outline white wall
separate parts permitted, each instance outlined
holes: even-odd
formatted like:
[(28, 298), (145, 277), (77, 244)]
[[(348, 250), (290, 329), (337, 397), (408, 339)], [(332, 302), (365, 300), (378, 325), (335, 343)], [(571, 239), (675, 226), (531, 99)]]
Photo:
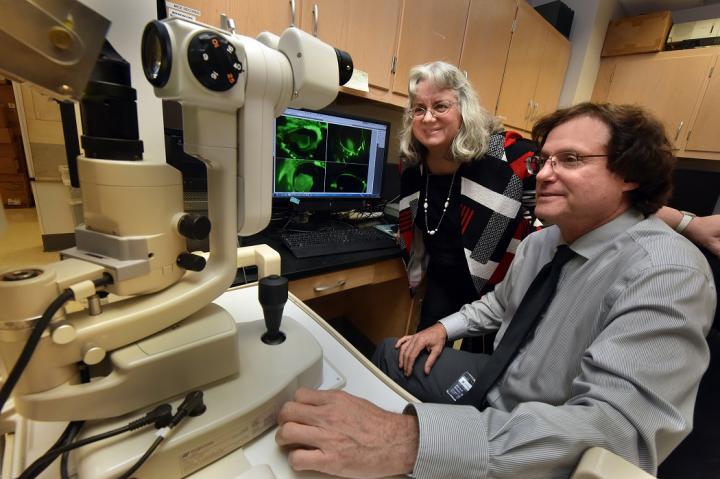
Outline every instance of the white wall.
[(137, 102), (140, 139), (144, 142), (144, 159), (153, 162), (165, 162), (164, 143), (164, 134), (162, 116), (161, 101), (154, 96), (152, 87), (143, 74), (140, 55), (140, 45), (142, 33), (145, 26), (149, 21), (156, 19), (157, 14), (155, 1), (147, 0), (81, 0), (84, 4), (107, 18), (112, 22), (107, 38), (113, 46), (131, 65), (131, 79), (132, 85), (137, 91)]
[(720, 3), (700, 7), (680, 10), (671, 11), (672, 15), (673, 23), (682, 23), (692, 21), (703, 20), (707, 19), (720, 18)]

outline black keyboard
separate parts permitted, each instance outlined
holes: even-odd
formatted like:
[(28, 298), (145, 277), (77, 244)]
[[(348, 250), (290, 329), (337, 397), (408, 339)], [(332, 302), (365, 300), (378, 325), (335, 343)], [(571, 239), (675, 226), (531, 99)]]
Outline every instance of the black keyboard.
[(354, 228), (321, 230), (297, 232), (284, 232), (280, 234), (283, 244), (298, 258), (303, 258), (364, 251), (388, 248), (398, 248), (395, 240), (386, 234), (372, 227), (366, 228)]

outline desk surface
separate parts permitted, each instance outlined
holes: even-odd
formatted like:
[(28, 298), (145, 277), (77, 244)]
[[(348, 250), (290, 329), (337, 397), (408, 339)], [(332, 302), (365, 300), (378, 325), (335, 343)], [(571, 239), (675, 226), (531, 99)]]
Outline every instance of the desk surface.
[[(401, 256), (402, 252), (399, 247), (387, 248), (376, 250), (357, 252), (298, 259), (283, 244), (277, 234), (267, 233), (261, 233), (247, 238), (242, 238), (242, 246), (249, 246), (259, 244), (266, 244), (281, 254), (281, 267), (282, 275), (291, 280), (360, 265), (377, 262), (382, 260)], [(239, 271), (234, 284), (243, 284), (247, 282), (256, 281), (256, 275), (243, 277), (243, 271)]]
[[(374, 367), (369, 367), (366, 359), (301, 302), (291, 295), (284, 311), (284, 316), (291, 317), (305, 327), (318, 341), (323, 350), (324, 359), (345, 377), (346, 383), (343, 390), (371, 401), (379, 406), (399, 413), (412, 398), (404, 392), (391, 387), (384, 376), (376, 375)], [(276, 445), (274, 438), (276, 427), (244, 447), (244, 455), (252, 466), (268, 464), (278, 479), (329, 477), (324, 475), (307, 473), (297, 474), (288, 465), (286, 452)], [(232, 314), (236, 321), (252, 321), (263, 317), (261, 308), (257, 300), (257, 285), (248, 285), (228, 291), (214, 301)], [(241, 473), (238, 453), (234, 453), (191, 476), (195, 479), (226, 477), (238, 477)]]

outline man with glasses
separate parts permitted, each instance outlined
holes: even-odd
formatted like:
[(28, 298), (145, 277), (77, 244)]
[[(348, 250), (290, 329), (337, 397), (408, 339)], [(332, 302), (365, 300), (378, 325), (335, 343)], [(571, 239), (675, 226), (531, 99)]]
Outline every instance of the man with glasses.
[[(521, 244), (505, 279), (490, 293), (432, 327), (398, 342), (385, 342), (376, 356), (377, 363), (395, 380), (426, 403), (408, 405), (404, 415), (384, 411), (363, 400), (341, 392), (300, 390), (279, 414), (278, 444), (291, 447), (290, 463), (296, 470), (311, 469), (349, 477), (371, 477), (407, 473), (419, 478), (463, 477), (538, 478), (569, 476), (586, 448), (603, 446), (651, 473), (690, 431), (697, 387), (709, 360), (705, 337), (717, 302), (710, 268), (698, 249), (654, 215), (670, 194), (674, 156), (661, 124), (636, 107), (584, 103), (542, 118), (532, 131), (541, 152), (526, 162), (537, 181), (537, 216), (554, 225), (532, 234)], [(497, 330), (496, 351), (490, 356), (444, 348), (445, 340)]]

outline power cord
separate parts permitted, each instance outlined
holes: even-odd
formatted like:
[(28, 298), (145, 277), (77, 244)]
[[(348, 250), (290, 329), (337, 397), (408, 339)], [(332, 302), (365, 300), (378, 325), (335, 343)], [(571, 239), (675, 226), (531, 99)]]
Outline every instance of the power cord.
[(148, 449), (138, 461), (118, 479), (128, 479), (143, 465), (169, 433), (171, 429), (178, 425), (185, 417), (195, 417), (204, 413), (206, 409), (203, 399), (203, 393), (200, 391), (191, 391), (185, 398), (170, 421), (168, 425), (162, 428), (156, 432), (157, 437)]
[(158, 429), (166, 427), (171, 423), (173, 417), (172, 412), (172, 407), (168, 404), (163, 404), (158, 406), (141, 418), (133, 421), (124, 426), (80, 440), (61, 445), (54, 446), (47, 452), (30, 465), (17, 479), (30, 479), (36, 477), (60, 455), (85, 445), (105, 439), (152, 424)]
[[(75, 295), (71, 289), (67, 288), (50, 304), (41, 317), (36, 323), (21, 353), (1, 389), (0, 390), (0, 411), (1, 411), (28, 364), (41, 338), (43, 333), (50, 323), (53, 317), (62, 306), (69, 300), (74, 299)], [(112, 277), (108, 274), (104, 274), (102, 278), (93, 280), (93, 284), (98, 288), (106, 286), (113, 282)]]

